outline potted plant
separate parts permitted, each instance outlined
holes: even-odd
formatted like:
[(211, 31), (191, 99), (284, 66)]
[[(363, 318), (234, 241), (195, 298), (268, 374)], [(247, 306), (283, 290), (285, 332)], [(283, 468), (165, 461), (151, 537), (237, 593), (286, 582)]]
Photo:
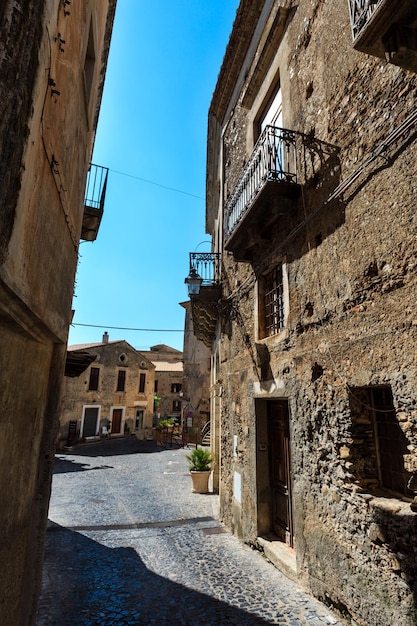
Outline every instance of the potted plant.
[(189, 463), (189, 468), (192, 481), (192, 491), (195, 493), (208, 493), (208, 482), (212, 470), (213, 458), (209, 450), (201, 448), (196, 448), (188, 455), (186, 457)]

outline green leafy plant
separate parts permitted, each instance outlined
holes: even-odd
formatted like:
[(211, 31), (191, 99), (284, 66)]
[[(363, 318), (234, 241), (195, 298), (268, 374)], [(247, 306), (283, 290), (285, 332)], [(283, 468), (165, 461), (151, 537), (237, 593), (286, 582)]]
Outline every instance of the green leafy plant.
[(163, 430), (170, 426), (174, 425), (175, 420), (172, 418), (168, 418), (160, 421), (155, 427), (158, 430)]
[(209, 450), (206, 450), (202, 448), (197, 448), (188, 455), (186, 457), (189, 463), (189, 471), (211, 471), (213, 462), (214, 459)]

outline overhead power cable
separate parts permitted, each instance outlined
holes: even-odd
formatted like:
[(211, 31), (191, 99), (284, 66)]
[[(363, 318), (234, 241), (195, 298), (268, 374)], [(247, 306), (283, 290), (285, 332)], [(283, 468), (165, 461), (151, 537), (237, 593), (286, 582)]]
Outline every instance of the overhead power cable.
[(75, 326), (81, 326), (86, 327), (106, 329), (117, 330), (135, 331), (148, 332), (185, 332), (184, 329), (157, 329), (141, 328), (121, 327), (102, 325), (89, 324), (77, 323), (74, 322), (70, 325)]
[(109, 168), (109, 171), (116, 174), (145, 182), (159, 187), (164, 189), (192, 197), (204, 201), (204, 197), (196, 195), (186, 191), (175, 188), (170, 187), (154, 181), (141, 177), (123, 172), (119, 171)]

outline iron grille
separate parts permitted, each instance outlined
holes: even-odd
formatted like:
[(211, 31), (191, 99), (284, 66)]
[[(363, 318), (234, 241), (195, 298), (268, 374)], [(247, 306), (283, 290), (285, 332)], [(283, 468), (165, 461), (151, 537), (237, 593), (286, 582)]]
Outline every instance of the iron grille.
[(280, 264), (271, 271), (265, 278), (264, 304), (265, 308), (265, 332), (266, 336), (271, 336), (277, 333), (284, 328), (284, 301), (283, 288), (282, 267)]

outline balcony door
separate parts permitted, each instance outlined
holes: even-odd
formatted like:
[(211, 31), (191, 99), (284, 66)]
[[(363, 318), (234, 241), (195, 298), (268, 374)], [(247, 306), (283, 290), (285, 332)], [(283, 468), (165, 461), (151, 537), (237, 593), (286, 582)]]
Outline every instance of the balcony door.
[(271, 126), (282, 127), (282, 96), (280, 86), (270, 100), (269, 100), (267, 105), (261, 116), (260, 121), (260, 133), (262, 133), (268, 125)]
[[(264, 133), (264, 139), (262, 149), (263, 154), (262, 158), (264, 162), (268, 164), (268, 172), (272, 173), (279, 181), (285, 178), (285, 174), (288, 169), (288, 156), (285, 149), (285, 133), (280, 130), (273, 130), (282, 128), (282, 97), (281, 90), (279, 87), (272, 97), (268, 102), (260, 118), (260, 123), (259, 127), (261, 136)], [(268, 127), (274, 128), (266, 130)]]

